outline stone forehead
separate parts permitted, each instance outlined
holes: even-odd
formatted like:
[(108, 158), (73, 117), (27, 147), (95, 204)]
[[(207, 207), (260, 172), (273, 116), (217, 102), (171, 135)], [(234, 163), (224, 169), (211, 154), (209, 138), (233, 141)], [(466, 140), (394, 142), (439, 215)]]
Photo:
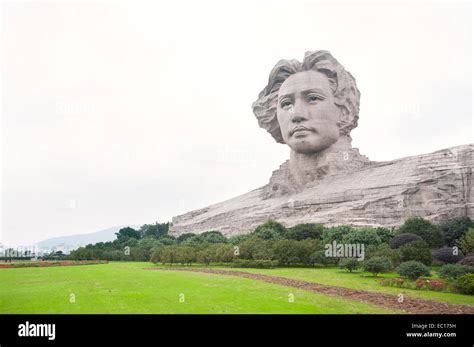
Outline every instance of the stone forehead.
[(303, 89), (312, 88), (318, 88), (328, 92), (332, 92), (330, 86), (329, 80), (326, 75), (320, 72), (313, 70), (304, 71), (298, 72), (289, 76), (282, 84), (278, 92), (278, 95), (284, 95), (289, 93), (293, 93), (299, 91)]

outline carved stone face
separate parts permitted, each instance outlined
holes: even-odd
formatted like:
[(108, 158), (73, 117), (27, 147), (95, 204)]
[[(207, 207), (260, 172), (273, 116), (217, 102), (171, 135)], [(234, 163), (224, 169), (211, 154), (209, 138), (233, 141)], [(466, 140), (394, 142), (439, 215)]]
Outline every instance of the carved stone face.
[(296, 152), (308, 154), (318, 152), (327, 148), (336, 142), (340, 136), (338, 124), (341, 112), (338, 106), (334, 102), (334, 98), (328, 78), (323, 74), (314, 70), (310, 70), (296, 73), (288, 77), (281, 86), (278, 93), (277, 117), (284, 141)]

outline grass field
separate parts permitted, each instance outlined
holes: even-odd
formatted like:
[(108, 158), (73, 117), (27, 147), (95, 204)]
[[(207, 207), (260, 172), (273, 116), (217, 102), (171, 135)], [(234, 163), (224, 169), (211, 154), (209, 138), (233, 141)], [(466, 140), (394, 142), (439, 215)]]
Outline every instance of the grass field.
[[(348, 288), (376, 292), (382, 292), (396, 295), (401, 293), (415, 297), (419, 297), (424, 299), (450, 303), (455, 304), (474, 305), (474, 296), (451, 293), (408, 289), (383, 286), (379, 284), (380, 278), (398, 277), (396, 273), (384, 274), (380, 274), (377, 278), (368, 273), (357, 272), (352, 273), (336, 268), (279, 268), (275, 269), (244, 269), (248, 272), (267, 274), (277, 276), (303, 280), (322, 284), (345, 287)], [(432, 278), (437, 279), (435, 267), (434, 269)], [(228, 270), (240, 270), (233, 268), (225, 268)]]
[[(150, 263), (114, 262), (110, 264), (40, 268), (0, 269), (0, 313), (162, 313), (166, 314), (179, 313), (332, 313), (396, 313), (397, 311), (342, 298), (334, 297), (250, 279), (210, 274), (170, 271), (160, 271), (146, 270), (154, 266)], [(329, 269), (275, 269), (267, 270), (247, 269), (243, 271), (263, 273), (370, 291), (382, 291), (395, 294), (402, 292), (415, 296), (446, 302), (474, 305), (473, 297), (464, 295), (410, 290), (379, 286), (377, 279), (347, 273), (335, 268)], [(290, 294), (294, 295), (294, 301), (290, 302)]]
[[(92, 265), (64, 267), (10, 269), (2, 269), (0, 273), (0, 305), (2, 313), (195, 313), (389, 313), (392, 312), (375, 306), (266, 283), (233, 277), (181, 272), (148, 271), (144, 269), (153, 265), (149, 263), (111, 263), (103, 265)], [(289, 302), (289, 293), (294, 294), (294, 302)], [(70, 302), (71, 294), (75, 295), (75, 302)], [(180, 294), (184, 294), (184, 302), (180, 302), (180, 298)]]

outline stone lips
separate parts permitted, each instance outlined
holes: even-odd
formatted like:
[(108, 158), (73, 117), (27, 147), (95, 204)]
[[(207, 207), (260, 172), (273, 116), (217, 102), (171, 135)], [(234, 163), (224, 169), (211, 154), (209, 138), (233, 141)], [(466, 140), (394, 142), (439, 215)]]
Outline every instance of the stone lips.
[[(300, 192), (283, 192), (273, 197), (267, 193), (273, 188), (269, 184), (232, 199), (174, 217), (170, 229), (170, 234), (175, 235), (190, 232), (198, 234), (210, 230), (217, 230), (228, 236), (247, 233), (270, 218), (278, 221), (288, 227), (301, 223), (321, 223), (328, 226), (347, 224), (354, 226), (383, 226), (388, 227), (399, 226), (409, 217), (420, 216), (436, 222), (459, 216), (467, 216), (474, 218), (472, 179), (472, 170), (474, 162), (474, 143), (441, 150), (428, 154), (418, 155), (385, 162), (369, 162), (361, 168), (349, 173), (345, 172), (325, 176), (317, 180)], [(273, 173), (272, 179), (285, 175), (287, 161)]]

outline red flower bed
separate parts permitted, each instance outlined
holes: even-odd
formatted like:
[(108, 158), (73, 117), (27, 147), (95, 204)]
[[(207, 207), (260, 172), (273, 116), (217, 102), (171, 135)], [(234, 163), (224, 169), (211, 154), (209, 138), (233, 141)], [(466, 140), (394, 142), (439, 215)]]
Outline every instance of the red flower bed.
[(417, 279), (415, 283), (418, 289), (436, 290), (434, 291), (442, 290), (446, 288), (446, 283), (442, 280), (429, 280)]
[(447, 289), (447, 284), (442, 280), (431, 280), (419, 279), (414, 282), (413, 281), (401, 278), (385, 278), (380, 281), (380, 284), (384, 286), (389, 286), (402, 288), (413, 289), (426, 290), (441, 291)]

